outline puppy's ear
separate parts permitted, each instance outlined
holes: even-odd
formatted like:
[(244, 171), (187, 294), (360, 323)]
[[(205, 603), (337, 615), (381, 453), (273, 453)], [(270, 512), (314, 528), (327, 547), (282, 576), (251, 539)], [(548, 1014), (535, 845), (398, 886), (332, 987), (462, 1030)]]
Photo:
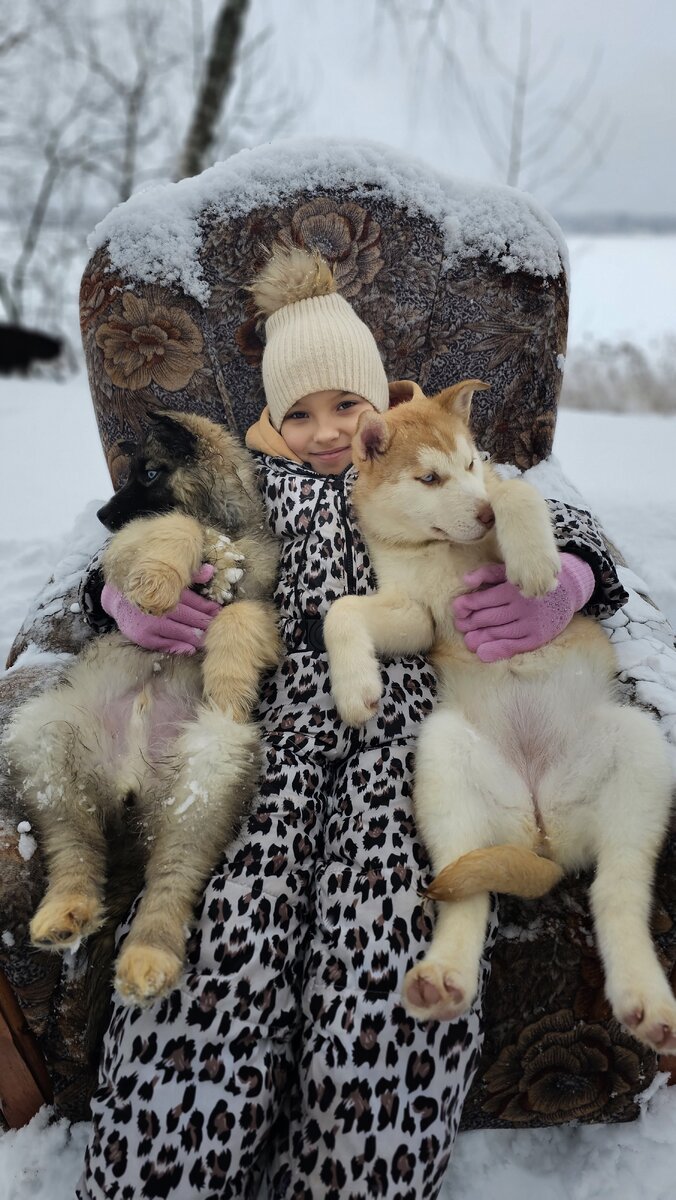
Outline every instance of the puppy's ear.
[(454, 414), (466, 423), (469, 419), (472, 398), (475, 391), (489, 390), (490, 385), (478, 379), (471, 379), (462, 381), (440, 392), (432, 398), (445, 412)]
[(184, 422), (180, 413), (173, 414), (165, 411), (151, 413), (150, 419), (152, 430), (157, 440), (165, 450), (179, 461), (195, 459), (197, 451), (197, 438), (195, 434)]
[(391, 432), (387, 422), (380, 412), (368, 411), (360, 415), (354, 442), (356, 460), (362, 462), (373, 461), (386, 452), (391, 440)]

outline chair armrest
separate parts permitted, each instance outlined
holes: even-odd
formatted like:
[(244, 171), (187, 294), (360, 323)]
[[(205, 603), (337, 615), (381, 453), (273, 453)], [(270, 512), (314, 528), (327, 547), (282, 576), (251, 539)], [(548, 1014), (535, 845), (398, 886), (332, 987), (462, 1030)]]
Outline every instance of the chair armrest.
[(44, 1058), (4, 974), (0, 970), (0, 1060), (3, 1064), (0, 1079), (0, 1108), (4, 1121), (9, 1128), (18, 1128), (28, 1123), (43, 1104), (52, 1104), (53, 1092)]

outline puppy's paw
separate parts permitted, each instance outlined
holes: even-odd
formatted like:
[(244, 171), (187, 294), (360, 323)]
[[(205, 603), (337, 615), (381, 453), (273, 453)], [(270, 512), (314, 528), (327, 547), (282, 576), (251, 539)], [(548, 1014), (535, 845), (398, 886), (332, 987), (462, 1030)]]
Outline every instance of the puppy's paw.
[(152, 569), (132, 572), (124, 590), (125, 595), (138, 609), (151, 615), (160, 616), (172, 611), (178, 605), (182, 589), (189, 584), (190, 580), (184, 580), (174, 567), (159, 563), (153, 565)]
[(115, 979), (115, 987), (124, 1002), (137, 1005), (149, 1004), (164, 995), (177, 985), (183, 966), (181, 958), (171, 952), (141, 943), (135, 943), (124, 947), (117, 961)]
[(203, 588), (204, 595), (220, 604), (230, 603), (236, 596), (238, 587), (244, 575), (246, 563), (244, 555), (236, 550), (230, 538), (215, 531), (209, 531), (209, 535), (205, 540), (204, 553), (206, 560), (214, 566), (214, 576)]
[(405, 976), (402, 997), (404, 1006), (410, 1015), (421, 1020), (455, 1020), (470, 1008), (477, 992), (477, 979), (470, 983), (463, 973), (451, 965), (427, 959), (416, 964)]
[(620, 1000), (618, 1005), (612, 1005), (615, 1018), (628, 1029), (635, 1038), (659, 1053), (676, 1053), (676, 1001), (673, 996), (650, 996), (639, 991), (633, 995), (626, 995)]
[(368, 722), (377, 714), (382, 692), (382, 679), (377, 662), (367, 665), (359, 671), (351, 671), (334, 675), (332, 682), (333, 695), (340, 718), (347, 725), (358, 727)]
[(215, 566), (215, 571), (211, 581), (203, 587), (203, 594), (208, 598), (222, 605), (232, 602), (236, 597), (238, 587), (245, 573), (244, 556), (233, 552), (221, 556), (219, 561)]
[(67, 949), (82, 938), (96, 931), (102, 924), (104, 915), (102, 905), (97, 897), (75, 892), (51, 896), (47, 895), (35, 914), (30, 924), (30, 935), (33, 945), (40, 948)]
[(536, 554), (526, 550), (518, 554), (512, 553), (505, 565), (508, 580), (518, 588), (524, 597), (540, 597), (552, 591), (556, 586), (561, 565), (558, 553), (554, 550)]

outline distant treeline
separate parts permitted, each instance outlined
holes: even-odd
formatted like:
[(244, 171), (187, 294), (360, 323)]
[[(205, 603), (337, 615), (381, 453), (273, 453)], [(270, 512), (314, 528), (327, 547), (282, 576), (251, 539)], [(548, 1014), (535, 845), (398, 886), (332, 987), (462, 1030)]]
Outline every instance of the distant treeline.
[(601, 212), (597, 213), (559, 213), (554, 215), (565, 232), (575, 234), (601, 235), (647, 233), (658, 235), (667, 235), (676, 233), (676, 216), (669, 214), (645, 215), (621, 212), (617, 213)]
[[(657, 235), (667, 235), (676, 233), (676, 215), (667, 214), (647, 215), (620, 212), (568, 213), (554, 212), (555, 219), (565, 232), (573, 234), (607, 235), (616, 234), (651, 233)], [(85, 225), (92, 230), (101, 217), (101, 209), (92, 205), (90, 215), (86, 215), (86, 201), (83, 205)], [(60, 214), (46, 213), (43, 223), (45, 228), (61, 228), (63, 222)], [(11, 222), (12, 214), (9, 207), (0, 203), (0, 223)]]
[(676, 336), (663, 338), (650, 352), (627, 341), (619, 342), (588, 341), (581, 344), (570, 346), (566, 358), (560, 404), (564, 407), (588, 410), (622, 412), (649, 412), (673, 415), (676, 411)]

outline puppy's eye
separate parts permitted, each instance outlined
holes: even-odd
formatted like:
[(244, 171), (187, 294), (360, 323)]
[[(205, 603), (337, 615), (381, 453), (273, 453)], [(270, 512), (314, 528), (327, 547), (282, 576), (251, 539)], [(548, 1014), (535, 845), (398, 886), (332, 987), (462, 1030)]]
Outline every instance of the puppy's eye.
[(431, 472), (421, 477), (417, 477), (419, 482), (428, 485), (432, 485), (440, 482), (440, 478), (435, 472)]
[(142, 473), (143, 482), (147, 484), (154, 483), (161, 473), (161, 468), (145, 467)]

